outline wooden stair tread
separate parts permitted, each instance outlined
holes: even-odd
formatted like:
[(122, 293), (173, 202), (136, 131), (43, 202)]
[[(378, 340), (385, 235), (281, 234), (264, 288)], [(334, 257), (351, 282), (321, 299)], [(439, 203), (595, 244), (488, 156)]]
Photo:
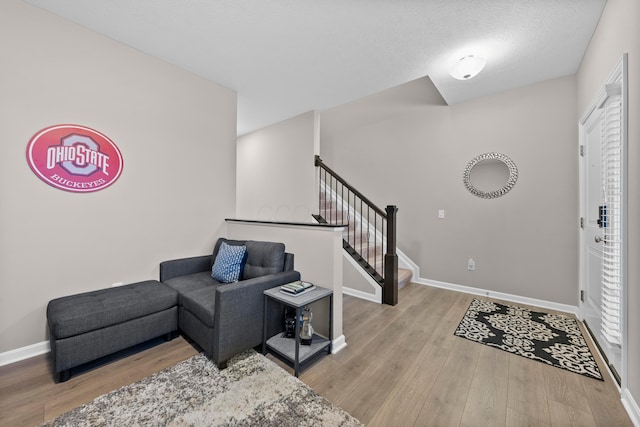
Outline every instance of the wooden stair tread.
[(399, 268), (398, 269), (398, 287), (399, 289), (403, 288), (406, 284), (410, 282), (412, 277), (412, 271), (407, 269)]

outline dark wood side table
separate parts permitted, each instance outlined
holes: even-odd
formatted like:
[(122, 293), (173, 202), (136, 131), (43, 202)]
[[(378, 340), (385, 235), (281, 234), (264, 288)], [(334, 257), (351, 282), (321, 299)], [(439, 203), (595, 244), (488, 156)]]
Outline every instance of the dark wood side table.
[[(271, 350), (292, 363), (294, 368), (294, 375), (298, 378), (301, 364), (324, 350), (331, 354), (331, 338), (333, 334), (332, 326), (333, 296), (332, 290), (316, 286), (316, 288), (296, 296), (286, 294), (280, 291), (280, 287), (264, 290), (264, 317), (263, 346), (262, 353), (266, 354), (267, 350)], [(314, 333), (311, 345), (300, 345), (300, 318), (303, 307), (325, 298), (329, 298), (329, 338), (324, 338)], [(267, 309), (270, 301), (275, 301), (295, 309), (296, 313), (295, 330), (295, 338), (289, 338), (283, 337), (281, 332), (271, 337), (267, 337)]]

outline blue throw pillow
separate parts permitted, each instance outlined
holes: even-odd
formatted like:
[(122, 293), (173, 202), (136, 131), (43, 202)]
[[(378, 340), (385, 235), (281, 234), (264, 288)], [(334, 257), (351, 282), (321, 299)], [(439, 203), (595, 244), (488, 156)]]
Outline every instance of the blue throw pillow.
[(240, 279), (247, 257), (246, 246), (237, 246), (229, 245), (224, 242), (222, 242), (212, 268), (212, 272), (211, 277), (215, 280), (222, 283), (229, 283), (236, 282)]

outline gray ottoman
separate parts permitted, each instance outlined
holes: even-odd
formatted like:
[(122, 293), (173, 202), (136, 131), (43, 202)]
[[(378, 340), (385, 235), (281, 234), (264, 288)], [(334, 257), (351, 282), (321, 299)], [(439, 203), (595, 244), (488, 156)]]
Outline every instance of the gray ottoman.
[(173, 289), (155, 280), (151, 280), (118, 287), (109, 288), (55, 299), (49, 302), (47, 309), (47, 316), (54, 366), (58, 381), (62, 382), (70, 379), (70, 369), (82, 364), (163, 335), (170, 340), (178, 328), (178, 293)]

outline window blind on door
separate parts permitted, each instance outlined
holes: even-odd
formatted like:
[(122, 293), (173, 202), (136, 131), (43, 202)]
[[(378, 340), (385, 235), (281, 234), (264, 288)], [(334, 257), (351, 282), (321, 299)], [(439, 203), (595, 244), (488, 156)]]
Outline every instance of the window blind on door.
[(602, 318), (601, 329), (602, 335), (611, 345), (621, 345), (622, 341), (621, 309), (622, 287), (622, 211), (623, 205), (622, 172), (622, 154), (622, 103), (621, 84), (606, 85), (607, 97), (602, 106), (604, 110), (603, 119), (601, 123), (602, 141), (601, 172), (605, 213), (603, 228), (604, 243), (603, 248), (602, 283)]

